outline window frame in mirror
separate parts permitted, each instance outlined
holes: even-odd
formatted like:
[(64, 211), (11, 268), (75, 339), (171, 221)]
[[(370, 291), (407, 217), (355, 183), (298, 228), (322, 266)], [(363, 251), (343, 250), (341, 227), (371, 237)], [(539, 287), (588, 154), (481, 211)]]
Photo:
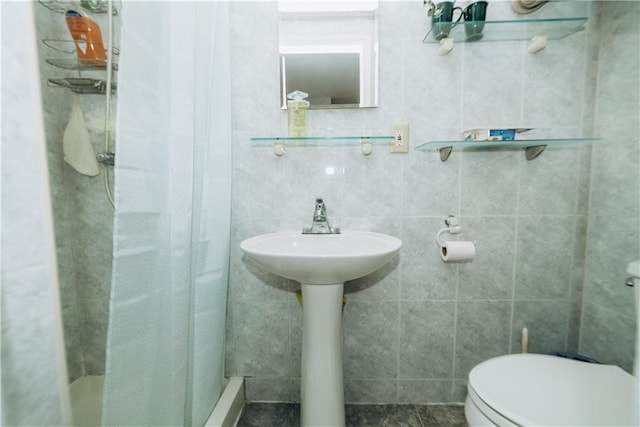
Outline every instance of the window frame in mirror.
[[(279, 63), (280, 67), (280, 109), (286, 109), (287, 101), (287, 94), (297, 90), (309, 93), (305, 88), (287, 88), (286, 82), (287, 72), (285, 59), (287, 55), (306, 54), (355, 53), (359, 54), (359, 104), (311, 104), (309, 109), (373, 108), (378, 106), (378, 86), (379, 74), (378, 41), (378, 12), (377, 7), (373, 10), (349, 12), (342, 11), (334, 13), (322, 12), (308, 13), (280, 13)], [(361, 20), (364, 18), (372, 20), (371, 24), (361, 25), (371, 27), (367, 32), (344, 34), (338, 34), (334, 31), (327, 31), (327, 26), (331, 26), (334, 21), (342, 25), (348, 25), (349, 20)], [(304, 31), (292, 31), (287, 25), (296, 25), (295, 21), (304, 23)], [(328, 98), (325, 96), (316, 94), (316, 98)], [(315, 25), (317, 29), (315, 33), (311, 29)]]

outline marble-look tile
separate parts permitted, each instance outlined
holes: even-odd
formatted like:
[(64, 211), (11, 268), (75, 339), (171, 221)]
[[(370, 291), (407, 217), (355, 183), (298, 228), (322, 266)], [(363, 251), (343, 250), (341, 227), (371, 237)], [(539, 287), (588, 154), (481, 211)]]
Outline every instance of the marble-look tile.
[(464, 56), (464, 66), (462, 88), (463, 129), (480, 128), (490, 126), (504, 126), (525, 127), (522, 118), (523, 101), (522, 94), (524, 82), (522, 78), (524, 71), (522, 58), (526, 53), (521, 42), (500, 42), (500, 57), (510, 59), (496, 61), (486, 60), (495, 56), (495, 46), (491, 43), (467, 43), (460, 46), (460, 51)]
[(575, 353), (579, 353), (580, 333), (581, 322), (582, 316), (583, 300), (581, 299), (570, 299), (569, 304), (568, 323), (566, 351)]
[(402, 301), (401, 306), (400, 358), (400, 378), (448, 378), (452, 376), (453, 360), (455, 309), (455, 301), (430, 301), (416, 302)]
[[(416, 3), (412, 1), (404, 1), (400, 2), (380, 2), (381, 26), (380, 37), (382, 41), (383, 36), (389, 36), (398, 32), (397, 19), (401, 19), (404, 24), (402, 27), (402, 37), (410, 39), (411, 42), (418, 37), (422, 38), (428, 31), (430, 27), (430, 19), (425, 12), (424, 5)], [(384, 17), (388, 17), (385, 28), (383, 27)], [(382, 33), (383, 28), (387, 30), (387, 33)]]
[[(265, 377), (255, 378), (249, 377), (245, 379), (245, 398), (249, 401), (291, 402), (289, 401), (299, 402), (300, 389), (298, 384), (294, 383), (290, 378), (275, 378)], [(297, 399), (292, 400), (292, 396), (297, 396)]]
[(457, 214), (459, 209), (460, 191), (460, 179), (459, 175), (460, 161), (460, 156), (451, 156), (447, 162), (442, 162), (435, 153), (415, 152), (405, 161), (402, 178), (403, 210), (404, 216), (440, 216), (444, 217), (449, 214)]
[(227, 378), (237, 376), (236, 355), (236, 346), (234, 326), (233, 315), (233, 310), (231, 310), (231, 304), (229, 300), (227, 300), (227, 305), (225, 325), (226, 325), (225, 334), (225, 356), (224, 369), (225, 367), (224, 376)]
[(581, 299), (584, 286), (585, 261), (586, 257), (588, 233), (588, 216), (574, 216), (574, 229), (573, 238), (574, 242), (573, 251), (573, 261), (571, 277), (571, 297), (575, 299)]
[(103, 375), (105, 371), (106, 351), (107, 334), (106, 325), (90, 322), (85, 322), (83, 330), (83, 344), (84, 348), (83, 352), (84, 356), (85, 375)]
[(389, 426), (423, 427), (415, 407), (412, 405), (346, 405), (345, 410), (346, 426), (380, 426), (378, 427)]
[(300, 378), (301, 376), (302, 351), (303, 341), (303, 306), (296, 300), (288, 301), (289, 329), (289, 342), (290, 376)]
[[(586, 144), (581, 146), (578, 152), (578, 160), (577, 177), (578, 181), (577, 190), (577, 198), (575, 212), (576, 215), (587, 215), (589, 208), (589, 200), (591, 188), (591, 183), (590, 183), (592, 168), (592, 144)], [(593, 131), (587, 133), (587, 131), (584, 131), (580, 134), (587, 135), (593, 135)]]
[(67, 370), (69, 382), (72, 382), (76, 379), (80, 378), (83, 374), (82, 370), (83, 350), (81, 329), (78, 327), (73, 327), (64, 325), (64, 334)]
[(398, 302), (351, 301), (344, 307), (344, 379), (395, 378), (397, 374), (398, 340), (399, 331), (398, 318)]
[(515, 292), (516, 298), (524, 299), (537, 298), (567, 298), (570, 294), (573, 247), (573, 217), (568, 216), (562, 217), (556, 216), (552, 217), (520, 217), (518, 225), (518, 236)]
[(237, 218), (232, 221), (231, 229), (230, 248), (229, 300), (261, 298), (271, 300), (278, 300), (287, 299), (289, 291), (289, 281), (269, 272), (245, 255), (240, 247), (241, 241), (254, 236), (280, 231), (279, 221), (252, 221), (245, 222)]
[(264, 143), (250, 143), (250, 136), (260, 136), (255, 132), (233, 132), (233, 156), (232, 179), (233, 184), (232, 203), (232, 216), (234, 220), (245, 220), (249, 222), (258, 222), (254, 218), (267, 218), (284, 215), (285, 190), (287, 183), (287, 176), (283, 173), (286, 165), (285, 160), (274, 155), (272, 145)]
[(529, 352), (546, 354), (553, 351), (566, 351), (567, 328), (570, 300), (534, 300), (532, 301), (515, 301), (514, 306), (511, 348), (511, 353), (518, 353), (521, 349), (522, 330), (525, 326), (528, 330), (529, 342)]
[(628, 337), (633, 337), (636, 326), (635, 317), (630, 317), (620, 314), (614, 310), (589, 303), (585, 303), (581, 329), (580, 352), (597, 360), (602, 363), (618, 365), (627, 371), (632, 372), (634, 356), (634, 340)]
[(567, 72), (567, 69), (576, 70), (583, 70), (585, 58), (584, 49), (584, 34), (576, 37), (568, 37), (554, 44), (554, 49), (545, 49), (535, 55), (524, 55), (524, 74), (523, 115), (531, 127), (573, 125), (581, 122), (583, 79), (576, 78), (574, 73)]
[(398, 403), (414, 403), (418, 404), (435, 403), (442, 403), (451, 402), (452, 381), (439, 379), (431, 380), (420, 380), (416, 379), (406, 380), (398, 380)]
[(466, 378), (470, 370), (479, 363), (490, 358), (509, 353), (509, 333), (511, 328), (510, 324), (512, 305), (511, 301), (469, 301), (458, 303), (456, 330), (455, 362), (454, 377), (461, 379)]
[(345, 187), (348, 183), (345, 178), (350, 162), (344, 150), (337, 150), (333, 147), (321, 146), (306, 146), (302, 147), (293, 147), (287, 155), (286, 163), (284, 171), (289, 178), (283, 190), (285, 197), (283, 206), (289, 216), (298, 218), (304, 226), (308, 226), (313, 216), (313, 209), (316, 197), (322, 197), (326, 205), (328, 218), (330, 222), (336, 223), (345, 214), (346, 199), (350, 197)]
[(456, 297), (457, 265), (443, 262), (439, 254), (439, 250), (435, 243), (437, 231), (445, 226), (443, 217), (421, 217), (411, 218), (406, 216), (403, 220), (403, 228), (402, 237), (403, 243), (401, 267), (402, 271), (401, 296), (402, 300), (413, 300), (452, 299)]
[(626, 270), (628, 263), (640, 258), (640, 217), (634, 217), (618, 216), (615, 221), (611, 221), (611, 216), (594, 216), (589, 218), (589, 235), (583, 298), (587, 302), (606, 307), (628, 317), (635, 317), (635, 310), (633, 300), (630, 296), (630, 288), (623, 285), (627, 276)]
[[(376, 150), (369, 156), (358, 155), (359, 146), (355, 146), (355, 152), (345, 158), (344, 167), (344, 174), (340, 177), (344, 182), (344, 193), (341, 198), (340, 202), (342, 206), (342, 216), (355, 216), (359, 215), (370, 216), (399, 217), (402, 213), (402, 192), (398, 190), (398, 186), (388, 184), (402, 182), (402, 158), (385, 152), (384, 148)], [(375, 193), (375, 197), (370, 196)]]
[(274, 377), (289, 377), (289, 324), (287, 312), (287, 301), (246, 300), (232, 301), (230, 309), (234, 311), (233, 315), (235, 338), (237, 371), (239, 376)]
[(350, 403), (367, 403), (378, 402), (380, 403), (395, 402), (397, 393), (397, 380), (393, 379), (353, 379), (345, 378), (344, 384), (345, 402)]
[[(591, 191), (589, 209), (589, 215), (619, 215), (622, 211), (626, 215), (640, 217), (640, 170), (637, 166), (637, 160), (640, 156), (640, 145), (633, 140), (640, 125), (640, 119), (634, 126), (629, 126), (626, 132), (626, 138), (632, 138), (624, 141), (615, 141), (608, 137), (599, 144), (595, 144), (592, 170)], [(640, 101), (635, 108), (640, 108)]]
[(252, 402), (244, 406), (242, 414), (237, 424), (238, 427), (261, 427), (268, 426), (291, 427), (299, 426), (300, 420), (300, 405), (293, 403), (280, 403), (276, 404), (266, 403)]
[[(346, 404), (345, 409), (345, 422), (347, 427), (394, 427), (398, 426), (411, 427), (432, 427), (455, 426), (459, 427), (466, 426), (464, 414), (464, 407), (460, 405), (420, 405), (386, 404)], [(300, 405), (291, 403), (275, 403), (251, 402), (245, 405), (237, 426), (298, 426), (300, 421)]]
[(498, 150), (490, 149), (483, 151), (467, 151), (462, 154), (461, 175), (461, 201), (460, 214), (467, 216), (492, 215), (512, 215), (516, 213), (518, 199), (519, 173), (517, 165), (522, 155), (521, 151), (507, 150)]
[[(449, 263), (442, 262), (437, 254), (438, 259), (431, 263), (424, 262), (422, 263), (411, 263), (402, 264), (402, 279), (401, 298), (404, 300), (414, 301), (425, 300), (446, 300), (455, 298), (456, 292), (457, 274), (457, 270), (456, 266)], [(437, 251), (434, 244), (433, 251)]]
[(422, 421), (424, 427), (448, 426), (451, 427), (466, 427), (467, 425), (464, 413), (464, 405), (417, 405), (416, 408)]
[(252, 42), (256, 40), (256, 34), (259, 34), (259, 39), (264, 40), (278, 40), (278, 8), (276, 2), (247, 1), (245, 2), (231, 2), (230, 13), (230, 27), (231, 31), (230, 38), (232, 41), (237, 40), (247, 42)]
[(238, 259), (232, 256), (231, 263), (231, 272), (229, 280), (229, 290), (230, 298), (235, 300), (242, 299), (263, 298), (271, 300), (279, 300), (286, 299), (288, 295), (289, 285), (288, 280), (267, 271), (245, 255)]
[(559, 16), (589, 16), (589, 7), (591, 2), (558, 1), (546, 4), (536, 12), (532, 13), (532, 17), (543, 19), (547, 18), (555, 18)]
[[(232, 124), (234, 131), (248, 131), (253, 132), (253, 136), (263, 136), (278, 135), (282, 129), (273, 128), (281, 123), (284, 112), (280, 110), (280, 93), (278, 43), (277, 39), (263, 39), (259, 37), (248, 41), (239, 41), (233, 44), (233, 50), (241, 54), (231, 55), (231, 72), (233, 76), (231, 80), (231, 92), (233, 96), (232, 106)], [(259, 114), (256, 114), (255, 106), (261, 106)]]
[(453, 402), (464, 403), (466, 399), (468, 393), (467, 384), (467, 378), (463, 379), (458, 379), (454, 380), (453, 385)]
[(406, 65), (404, 69), (404, 98), (406, 115), (411, 124), (426, 119), (440, 127), (458, 127), (461, 121), (462, 93), (461, 81), (462, 75), (462, 55), (451, 55), (440, 57), (432, 51), (421, 40), (422, 35), (417, 37), (404, 39), (404, 50)]
[(376, 300), (397, 301), (399, 297), (400, 255), (376, 271), (362, 278), (356, 279), (345, 283), (345, 296), (351, 300)]
[(568, 147), (564, 148), (553, 148), (533, 161), (521, 162), (519, 197), (519, 215), (571, 215), (575, 213), (578, 194), (577, 189), (582, 177), (578, 175), (579, 171), (579, 164), (575, 161), (576, 157), (580, 158), (581, 147)]
[(463, 230), (460, 239), (476, 241), (476, 255), (473, 262), (459, 263), (458, 299), (498, 299), (511, 298), (513, 294), (513, 284), (515, 241), (515, 217), (461, 217), (459, 223)]

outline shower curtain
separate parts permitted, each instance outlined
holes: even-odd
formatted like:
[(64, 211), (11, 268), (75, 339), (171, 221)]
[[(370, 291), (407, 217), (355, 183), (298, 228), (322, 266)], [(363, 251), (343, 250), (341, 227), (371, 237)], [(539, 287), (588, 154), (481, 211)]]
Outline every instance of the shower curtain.
[(118, 76), (118, 116), (116, 122), (114, 257), (103, 406), (103, 425), (204, 425), (222, 390), (230, 217), (231, 134), (230, 101), (229, 5), (225, 2), (159, 2), (123, 2), (122, 37)]

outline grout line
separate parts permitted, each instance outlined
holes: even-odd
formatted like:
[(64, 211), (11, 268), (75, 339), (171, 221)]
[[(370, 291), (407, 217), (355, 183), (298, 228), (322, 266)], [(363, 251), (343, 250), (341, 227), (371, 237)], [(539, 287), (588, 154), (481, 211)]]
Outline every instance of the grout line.
[(518, 258), (518, 246), (520, 227), (520, 202), (521, 192), (523, 160), (522, 156), (518, 156), (518, 169), (517, 167), (518, 174), (517, 181), (518, 183), (516, 191), (516, 203), (514, 237), (514, 243), (513, 266), (512, 273), (511, 296), (511, 312), (509, 325), (508, 344), (508, 354), (512, 353), (513, 349), (514, 320), (515, 316), (515, 303), (516, 299), (515, 294), (517, 278)]

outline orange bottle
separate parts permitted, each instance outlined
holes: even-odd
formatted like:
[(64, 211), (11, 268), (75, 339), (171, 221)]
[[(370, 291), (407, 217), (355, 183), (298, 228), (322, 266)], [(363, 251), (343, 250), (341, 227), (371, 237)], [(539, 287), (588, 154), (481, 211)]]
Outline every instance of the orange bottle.
[(100, 28), (97, 23), (87, 16), (81, 14), (74, 10), (67, 10), (65, 15), (67, 26), (75, 44), (79, 61), (83, 64), (104, 65), (107, 60), (102, 39)]

